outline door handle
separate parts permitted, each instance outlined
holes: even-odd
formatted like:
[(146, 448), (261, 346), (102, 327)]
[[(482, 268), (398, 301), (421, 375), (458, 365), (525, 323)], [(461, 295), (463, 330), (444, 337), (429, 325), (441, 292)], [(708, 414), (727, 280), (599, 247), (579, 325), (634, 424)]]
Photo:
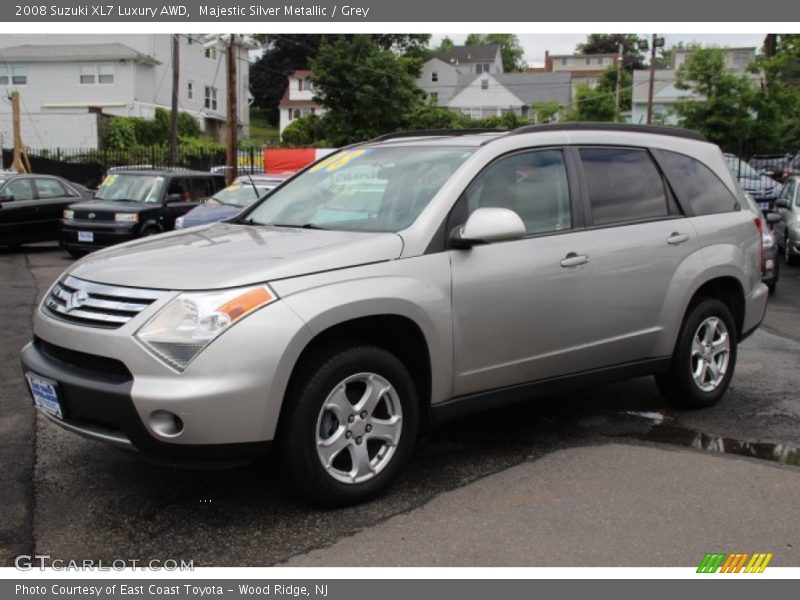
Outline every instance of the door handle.
[(677, 232), (673, 232), (667, 239), (667, 243), (670, 245), (679, 245), (689, 240), (689, 236), (686, 234), (682, 234)]
[(589, 261), (589, 256), (584, 254), (580, 255), (574, 252), (570, 252), (560, 261), (560, 265), (565, 268), (571, 268), (579, 266), (585, 264)]

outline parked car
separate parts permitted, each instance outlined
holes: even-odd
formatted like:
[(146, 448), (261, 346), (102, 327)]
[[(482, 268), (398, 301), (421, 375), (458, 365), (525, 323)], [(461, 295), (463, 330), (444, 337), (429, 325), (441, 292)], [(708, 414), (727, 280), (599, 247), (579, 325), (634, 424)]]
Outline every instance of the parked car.
[[(34, 317), (34, 339), (22, 350), (22, 364), (35, 403), (53, 422), (77, 434), (176, 462), (184, 458), (241, 460), (274, 445), (297, 487), (313, 502), (335, 505), (362, 501), (384, 490), (411, 455), (420, 426), (582, 385), (653, 374), (664, 396), (680, 407), (703, 408), (720, 401), (734, 374), (738, 343), (760, 326), (769, 294), (761, 279), (761, 218), (742, 208), (744, 198), (719, 149), (699, 134), (678, 129), (614, 124), (559, 124), (525, 127), (512, 131), (395, 133), (339, 151), (306, 169), (230, 222), (213, 224), (199, 236), (190, 229), (127, 243), (71, 265), (46, 294)], [(356, 197), (347, 219), (340, 212)]]
[(772, 226), (780, 220), (780, 216), (774, 212), (770, 212), (765, 215), (759, 208), (750, 194), (745, 191), (744, 196), (746, 207), (761, 219), (762, 245), (761, 267), (762, 269), (762, 281), (768, 288), (771, 294), (775, 293), (779, 277), (779, 250), (775, 235), (773, 233)]
[(233, 184), (224, 189), (217, 192), (199, 206), (195, 207), (183, 216), (176, 218), (175, 229), (180, 229), (213, 223), (234, 217), (268, 192), (275, 188), (292, 174), (277, 174), (275, 175), (263, 175), (243, 176), (236, 179)]
[(0, 246), (15, 246), (20, 244), (58, 239), (61, 215), (65, 207), (82, 199), (91, 198), (92, 193), (84, 187), (53, 175), (27, 174), (5, 171), (0, 173)]
[(780, 220), (774, 224), (773, 229), (776, 239), (784, 254), (785, 260), (788, 265), (794, 265), (800, 263), (800, 176), (792, 176), (785, 180), (781, 194), (776, 203), (776, 212), (780, 216)]
[(134, 239), (172, 230), (177, 219), (224, 187), (224, 176), (205, 172), (181, 170), (114, 171), (104, 179), (95, 195), (93, 200), (71, 205), (64, 211), (61, 229), (61, 244), (72, 256), (79, 257), (91, 251)]
[(751, 167), (758, 172), (780, 182), (784, 179), (784, 172), (792, 162), (793, 154), (758, 154), (753, 156), (748, 162)]
[(757, 171), (740, 158), (730, 154), (724, 154), (725, 160), (734, 176), (736, 176), (742, 188), (752, 196), (761, 210), (766, 213), (772, 210), (775, 202), (780, 192), (781, 186), (777, 181)]
[(784, 170), (784, 178), (794, 176), (800, 176), (800, 151), (794, 157), (789, 164)]

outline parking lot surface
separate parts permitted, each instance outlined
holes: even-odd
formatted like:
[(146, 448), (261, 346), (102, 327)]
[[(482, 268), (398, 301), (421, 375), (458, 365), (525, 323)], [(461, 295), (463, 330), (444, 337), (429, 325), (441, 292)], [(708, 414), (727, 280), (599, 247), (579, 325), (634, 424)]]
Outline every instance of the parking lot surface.
[(800, 531), (791, 511), (800, 481), (800, 269), (783, 266), (777, 294), (771, 298), (764, 326), (741, 345), (736, 373), (726, 399), (709, 410), (690, 412), (671, 410), (647, 378), (556, 396), (455, 421), (429, 431), (419, 442), (410, 466), (388, 494), (364, 505), (324, 512), (301, 504), (275, 464), (265, 460), (234, 470), (200, 471), (153, 466), (132, 453), (112, 449), (62, 431), (34, 412), (19, 366), (18, 351), (31, 337), (31, 314), (46, 289), (71, 262), (67, 254), (52, 244), (0, 252), (0, 329), (4, 333), (0, 366), (0, 458), (0, 564), (11, 564), (18, 553), (42, 553), (64, 559), (193, 559), (196, 566), (256, 566), (282, 564), (455, 566), (464, 565), (687, 566), (699, 562), (698, 551), (773, 551), (775, 566), (800, 566)]

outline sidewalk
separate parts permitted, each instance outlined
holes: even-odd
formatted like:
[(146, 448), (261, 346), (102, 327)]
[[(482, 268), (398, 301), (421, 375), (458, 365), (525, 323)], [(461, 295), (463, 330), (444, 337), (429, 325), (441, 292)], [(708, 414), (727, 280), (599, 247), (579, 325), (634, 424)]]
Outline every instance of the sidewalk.
[(800, 498), (800, 469), (674, 448), (614, 444), (563, 450), (533, 462), (525, 463), (443, 494), (422, 507), (369, 528), (329, 546), (289, 560), (288, 566), (697, 566), (706, 552), (774, 552), (772, 566), (800, 566), (800, 521), (796, 512)]

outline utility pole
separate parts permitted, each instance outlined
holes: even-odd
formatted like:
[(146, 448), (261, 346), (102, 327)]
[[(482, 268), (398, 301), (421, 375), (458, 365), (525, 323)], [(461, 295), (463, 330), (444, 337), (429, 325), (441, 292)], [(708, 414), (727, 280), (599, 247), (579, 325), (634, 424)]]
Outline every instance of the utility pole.
[(227, 51), (227, 156), (227, 172), (228, 184), (232, 183), (238, 174), (238, 121), (237, 98), (237, 66), (236, 62), (238, 58), (236, 35), (231, 33)]
[(170, 132), (169, 155), (168, 162), (170, 167), (175, 167), (177, 163), (178, 125), (179, 73), (180, 62), (179, 57), (180, 38), (179, 34), (173, 34), (172, 39), (172, 88), (171, 109)]
[(624, 45), (619, 42), (618, 49), (616, 81), (615, 102), (615, 119), (618, 123), (620, 120), (620, 95), (621, 79), (623, 64), (623, 55)]
[(664, 46), (664, 37), (659, 38), (655, 33), (652, 37), (651, 47), (649, 87), (647, 109), (647, 125), (651, 124), (652, 120), (653, 101), (655, 73), (655, 61), (657, 48)]
[(13, 91), (10, 96), (12, 107), (13, 141), (13, 158), (11, 168), (19, 173), (31, 173), (30, 163), (22, 140), (21, 129), (20, 96), (18, 91)]

